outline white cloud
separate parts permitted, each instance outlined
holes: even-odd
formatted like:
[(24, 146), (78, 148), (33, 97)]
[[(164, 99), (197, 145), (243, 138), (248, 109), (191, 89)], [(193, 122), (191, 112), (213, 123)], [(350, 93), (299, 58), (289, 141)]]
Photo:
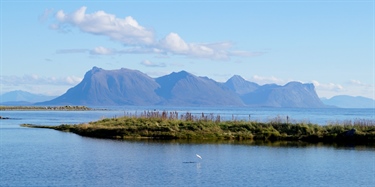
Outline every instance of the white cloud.
[(187, 44), (178, 34), (174, 33), (169, 33), (165, 38), (160, 41), (160, 47), (169, 51), (173, 53), (180, 54), (184, 54), (188, 53), (189, 49), (189, 47)]
[(189, 44), (190, 52), (189, 50), (189, 55), (193, 57), (209, 58), (216, 59), (226, 59), (228, 58), (228, 54), (226, 51), (222, 50), (214, 50), (214, 49), (203, 44)]
[(145, 72), (147, 75), (153, 78), (157, 78), (162, 76), (170, 74), (170, 72), (164, 71), (148, 71), (150, 72)]
[(65, 77), (65, 83), (67, 83), (71, 85), (75, 85), (81, 82), (82, 80), (82, 78), (74, 76), (67, 76), (69, 77)]
[(163, 51), (157, 48), (153, 47), (146, 47), (148, 48), (141, 46), (136, 46), (138, 47), (133, 47), (120, 50), (117, 50), (117, 53), (120, 54), (159, 54), (164, 53)]
[(166, 67), (166, 64), (164, 63), (155, 63), (148, 60), (145, 60), (140, 63), (143, 65), (149, 67)]
[(351, 80), (346, 84), (353, 86), (366, 87), (372, 88), (375, 86), (373, 85), (368, 83), (364, 83), (358, 80)]
[(110, 55), (116, 52), (115, 51), (115, 50), (107, 48), (100, 46), (98, 47), (97, 47), (90, 51), (90, 54), (97, 55)]
[(350, 80), (349, 82), (350, 84), (359, 85), (363, 85), (363, 83), (358, 80)]
[(268, 77), (264, 77), (256, 75), (254, 75), (251, 79), (252, 82), (255, 82), (261, 85), (266, 84), (274, 84), (272, 83), (282, 85), (287, 83), (288, 82), (282, 79), (278, 78), (277, 78), (273, 76)]
[(261, 53), (257, 54), (245, 51), (231, 51), (232, 44), (230, 42), (208, 43), (209, 44), (203, 43), (187, 43), (176, 33), (169, 33), (166, 37), (159, 41), (159, 43), (155, 46), (159, 46), (162, 49), (167, 53), (170, 53), (176, 55), (183, 55), (188, 57), (201, 58), (205, 58), (215, 60), (228, 60), (232, 56), (248, 56), (246, 57), (259, 55)]
[(343, 85), (335, 83), (321, 83), (315, 80), (312, 81), (312, 82), (316, 88), (317, 94), (321, 97), (325, 97), (329, 98), (334, 96), (337, 95), (361, 96), (375, 99), (375, 85), (371, 84), (367, 84), (357, 80), (351, 80), (343, 84)]
[(8, 86), (30, 85), (75, 85), (82, 81), (82, 78), (74, 76), (60, 77), (43, 77), (33, 74), (29, 75), (25, 75), (21, 77), (19, 76), (0, 76), (1, 84), (1, 85)]
[(3, 92), (7, 92), (16, 90), (20, 90), (27, 91), (32, 93), (36, 93), (56, 96), (60, 95), (73, 86), (77, 85), (78, 83), (82, 81), (82, 78), (76, 76), (56, 77), (45, 77), (34, 74), (19, 76), (0, 76), (0, 86)]
[(126, 53), (137, 54), (143, 53), (150, 54), (169, 54), (197, 58), (202, 58), (214, 60), (227, 60), (235, 56), (246, 57), (250, 57), (262, 55), (264, 53), (258, 52), (252, 52), (237, 50), (230, 50), (232, 47), (232, 43), (228, 42), (208, 43), (189, 43), (185, 41), (176, 33), (171, 32), (161, 40), (157, 41), (154, 37), (154, 32), (138, 24), (136, 20), (130, 16), (123, 19), (107, 13), (103, 11), (99, 11), (92, 13), (86, 13), (87, 7), (83, 6), (74, 12), (70, 13), (65, 13), (62, 9), (55, 14), (56, 23), (50, 25), (50, 28), (66, 32), (69, 28), (69, 26), (77, 27), (84, 32), (96, 35), (103, 35), (108, 37), (114, 41), (120, 42), (125, 45), (126, 49), (113, 50), (115, 49), (109, 50), (103, 47), (98, 47), (93, 50), (85, 50), (84, 52), (90, 51), (91, 54), (99, 55), (118, 54)]
[(334, 91), (336, 92), (341, 91), (345, 88), (343, 86), (339, 84), (329, 83), (319, 83), (318, 81), (314, 80), (312, 82), (316, 88), (316, 89), (328, 91)]
[(375, 84), (365, 83), (358, 80), (351, 80), (345, 84), (349, 91), (349, 88), (352, 94), (353, 95), (362, 96), (375, 99)]
[(56, 18), (59, 24), (54, 24), (53, 28), (62, 28), (61, 26), (65, 24), (72, 25), (70, 26), (78, 27), (81, 31), (97, 35), (102, 35), (107, 36), (115, 41), (119, 41), (127, 45), (148, 45), (154, 43), (154, 33), (151, 31), (139, 25), (136, 20), (129, 16), (123, 19), (115, 17), (117, 16), (110, 14), (103, 11), (99, 11), (90, 14), (86, 14), (87, 7), (83, 6), (74, 12), (67, 15), (62, 9), (56, 13)]

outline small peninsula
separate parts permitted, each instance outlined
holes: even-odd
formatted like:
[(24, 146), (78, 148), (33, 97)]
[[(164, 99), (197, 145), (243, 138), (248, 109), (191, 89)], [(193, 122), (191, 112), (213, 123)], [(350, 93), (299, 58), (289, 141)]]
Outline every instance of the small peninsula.
[(188, 112), (180, 115), (176, 112), (171, 112), (145, 111), (139, 116), (127, 116), (116, 118), (108, 118), (93, 122), (74, 125), (65, 124), (57, 126), (49, 126), (26, 124), (20, 125), (24, 127), (41, 128), (47, 128), (67, 132), (75, 133), (82, 136), (109, 139), (139, 139), (143, 138), (158, 139), (180, 139), (203, 140), (251, 140), (274, 141), (299, 141), (313, 143), (317, 143), (321, 142), (325, 143), (348, 144), (375, 145), (375, 122), (371, 120), (363, 120), (347, 121), (342, 124), (331, 124), (323, 126), (315, 124), (305, 123), (290, 123), (279, 118), (267, 122), (247, 121), (240, 120), (222, 121), (220, 115), (203, 114), (196, 116)]

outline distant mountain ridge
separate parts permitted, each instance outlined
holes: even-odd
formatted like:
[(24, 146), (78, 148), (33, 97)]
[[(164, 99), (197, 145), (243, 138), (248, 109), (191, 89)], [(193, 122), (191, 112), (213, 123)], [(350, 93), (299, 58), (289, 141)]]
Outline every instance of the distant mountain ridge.
[(16, 91), (11, 91), (0, 95), (0, 104), (5, 105), (30, 105), (37, 102), (47, 101), (53, 99), (57, 97), (55, 96), (48, 96), (40, 94), (34, 94), (29, 92), (18, 90), (14, 90)]
[(185, 71), (175, 72), (155, 79), (137, 70), (132, 70), (123, 68), (118, 70), (105, 70), (95, 67), (85, 74), (84, 78), (79, 84), (74, 87), (69, 89), (66, 93), (50, 101), (38, 103), (38, 105), (59, 105), (63, 104), (78, 105), (160, 105), (187, 106), (249, 106), (272, 107), (315, 107), (313, 108), (327, 107), (322, 102), (317, 95), (313, 84), (304, 84), (297, 82), (291, 82), (283, 86), (272, 84), (261, 86), (255, 83), (250, 82), (237, 75), (233, 76), (224, 83), (220, 83), (206, 77), (199, 77)]
[(375, 100), (368, 98), (359, 96), (353, 97), (355, 96), (341, 95), (337, 95), (339, 96), (335, 96), (329, 99), (323, 98), (321, 99), (323, 103), (327, 105), (336, 106), (342, 108), (375, 108)]
[(256, 90), (252, 92), (246, 94), (241, 97), (246, 104), (252, 106), (277, 107), (286, 107), (309, 108), (317, 108), (324, 107), (324, 105), (317, 95), (313, 84), (303, 84), (299, 82), (290, 82), (283, 86), (272, 84), (265, 85), (260, 87)]

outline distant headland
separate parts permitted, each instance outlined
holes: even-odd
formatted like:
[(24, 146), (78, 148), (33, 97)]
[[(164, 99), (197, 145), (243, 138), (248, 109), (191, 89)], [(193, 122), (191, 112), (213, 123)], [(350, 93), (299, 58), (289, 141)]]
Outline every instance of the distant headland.
[(0, 106), (0, 111), (2, 110), (23, 111), (33, 111), (37, 110), (44, 111), (87, 111), (92, 110), (94, 109), (84, 106), (73, 106), (67, 105), (65, 106)]

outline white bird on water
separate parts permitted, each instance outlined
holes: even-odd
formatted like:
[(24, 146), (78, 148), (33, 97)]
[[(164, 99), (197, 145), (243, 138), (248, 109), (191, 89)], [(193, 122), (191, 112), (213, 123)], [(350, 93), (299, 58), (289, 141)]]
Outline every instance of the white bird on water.
[(199, 155), (197, 154), (196, 154), (196, 156), (201, 159), (203, 158)]

